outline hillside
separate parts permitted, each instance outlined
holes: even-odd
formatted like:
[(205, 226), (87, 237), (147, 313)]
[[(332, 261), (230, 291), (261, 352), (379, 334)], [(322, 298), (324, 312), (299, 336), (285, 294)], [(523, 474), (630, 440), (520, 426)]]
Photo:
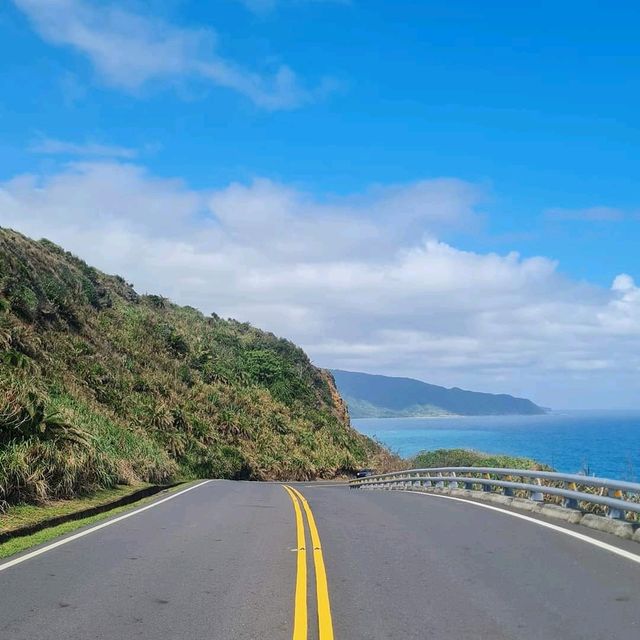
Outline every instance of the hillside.
[(120, 277), (105, 275), (47, 240), (34, 241), (10, 230), (0, 228), (0, 505), (22, 501), (38, 502), (51, 497), (69, 497), (88, 489), (136, 481), (164, 482), (180, 476), (262, 479), (297, 479), (332, 476), (364, 464), (380, 448), (350, 427), (347, 414), (329, 373), (314, 367), (303, 351), (290, 342), (246, 324), (201, 314), (197, 309), (178, 306), (157, 295), (140, 295)]
[(531, 415), (545, 413), (545, 410), (529, 400), (504, 394), (499, 395), (467, 391), (457, 388), (450, 389), (422, 382), (414, 379), (383, 376), (337, 370), (332, 372), (341, 395), (347, 403), (352, 418), (396, 417), (416, 417), (454, 415)]

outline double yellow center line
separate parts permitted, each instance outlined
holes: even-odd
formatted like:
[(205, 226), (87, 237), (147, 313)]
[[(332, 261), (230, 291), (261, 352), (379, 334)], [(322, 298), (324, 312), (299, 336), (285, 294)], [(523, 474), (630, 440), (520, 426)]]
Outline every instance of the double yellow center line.
[(313, 551), (315, 574), (318, 621), (318, 634), (319, 640), (334, 640), (333, 629), (326, 572), (319, 535), (312, 511), (305, 497), (295, 488), (283, 485), (292, 500), (295, 514), (297, 537), (297, 574), (296, 583), (293, 640), (308, 640), (307, 587), (307, 560), (303, 510), (308, 524)]

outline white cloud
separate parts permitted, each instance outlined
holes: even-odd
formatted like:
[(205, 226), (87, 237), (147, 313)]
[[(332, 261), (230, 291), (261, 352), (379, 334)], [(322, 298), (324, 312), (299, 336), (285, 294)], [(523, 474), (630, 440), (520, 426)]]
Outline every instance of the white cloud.
[(109, 162), (72, 164), (58, 174), (47, 176), (19, 176), (0, 185), (0, 223), (36, 237), (49, 237), (102, 269), (123, 275), (142, 291), (163, 293), (182, 303), (254, 323), (301, 343), (321, 365), (420, 377), (437, 383), (524, 394), (550, 406), (630, 406), (637, 402), (637, 377), (640, 370), (640, 290), (630, 275), (620, 273), (609, 290), (573, 281), (560, 275), (555, 262), (545, 257), (523, 258), (514, 252), (505, 255), (464, 252), (436, 238), (444, 225), (472, 225), (482, 193), (476, 186), (457, 180), (426, 180), (411, 184), (372, 188), (364, 194), (319, 198), (295, 188), (264, 179), (215, 190), (194, 191), (181, 182), (155, 178), (139, 166)]
[(630, 275), (626, 274), (619, 274), (614, 280), (612, 284), (612, 290), (622, 292), (623, 294), (635, 291), (636, 289), (634, 279)]
[(216, 53), (216, 34), (210, 29), (186, 28), (175, 26), (158, 19), (134, 13), (117, 4), (91, 3), (84, 0), (13, 0), (17, 7), (27, 15), (37, 32), (47, 41), (59, 45), (69, 46), (88, 57), (99, 74), (108, 85), (129, 90), (135, 90), (152, 81), (176, 81), (182, 79), (199, 78), (243, 94), (259, 106), (268, 109), (281, 109), (292, 108), (313, 100), (331, 89), (331, 81), (325, 80), (317, 89), (309, 90), (301, 87), (296, 75), (287, 65), (281, 65), (271, 74), (263, 74), (246, 69)]
[(119, 158), (126, 159), (131, 159), (137, 156), (137, 150), (121, 146), (107, 145), (95, 142), (76, 143), (68, 141), (64, 141), (51, 138), (42, 138), (31, 145), (29, 150), (34, 153), (49, 155), (62, 155), (88, 157)]

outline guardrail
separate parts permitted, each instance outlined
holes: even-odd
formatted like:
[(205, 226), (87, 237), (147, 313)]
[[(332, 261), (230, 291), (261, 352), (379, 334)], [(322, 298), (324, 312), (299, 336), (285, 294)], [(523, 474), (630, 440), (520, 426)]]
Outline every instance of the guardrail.
[(440, 468), (415, 469), (370, 476), (353, 480), (349, 483), (351, 488), (382, 489), (401, 489), (425, 487), (434, 489), (445, 488), (474, 490), (478, 487), (485, 492), (500, 491), (504, 496), (523, 497), (536, 502), (545, 502), (545, 495), (559, 500), (564, 507), (573, 509), (592, 510), (588, 508), (582, 509), (582, 504), (603, 506), (608, 518), (625, 520), (628, 513), (640, 514), (640, 484), (582, 475), (528, 470), (481, 467), (438, 467)]

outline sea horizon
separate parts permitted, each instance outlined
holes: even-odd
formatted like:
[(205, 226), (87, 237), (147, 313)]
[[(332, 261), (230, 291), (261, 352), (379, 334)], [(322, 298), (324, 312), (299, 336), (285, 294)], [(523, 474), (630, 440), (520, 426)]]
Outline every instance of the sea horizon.
[(575, 409), (554, 410), (548, 413), (535, 415), (477, 416), (439, 416), (420, 418), (353, 418), (352, 423), (359, 432), (377, 439), (393, 451), (404, 457), (411, 457), (424, 450), (463, 448), (489, 453), (527, 457), (548, 465), (561, 472), (584, 473), (632, 481), (640, 481), (640, 410), (618, 409), (597, 410)]

